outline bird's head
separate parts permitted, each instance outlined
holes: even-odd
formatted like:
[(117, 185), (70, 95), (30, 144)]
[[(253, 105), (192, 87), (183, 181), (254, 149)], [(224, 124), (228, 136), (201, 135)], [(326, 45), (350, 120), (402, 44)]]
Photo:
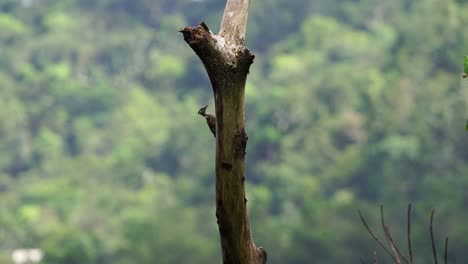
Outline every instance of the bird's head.
[(209, 106), (207, 105), (201, 108), (200, 109), (198, 112), (199, 115), (206, 116), (206, 112), (205, 114), (206, 108)]

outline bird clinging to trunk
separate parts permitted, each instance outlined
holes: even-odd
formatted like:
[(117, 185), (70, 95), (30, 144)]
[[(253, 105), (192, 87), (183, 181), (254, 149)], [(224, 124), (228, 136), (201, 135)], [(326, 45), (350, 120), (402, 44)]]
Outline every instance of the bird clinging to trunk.
[(206, 114), (206, 108), (209, 106), (207, 105), (203, 107), (198, 111), (198, 114), (204, 117), (207, 123), (209, 128), (215, 137), (216, 137), (216, 119), (214, 116), (210, 114)]

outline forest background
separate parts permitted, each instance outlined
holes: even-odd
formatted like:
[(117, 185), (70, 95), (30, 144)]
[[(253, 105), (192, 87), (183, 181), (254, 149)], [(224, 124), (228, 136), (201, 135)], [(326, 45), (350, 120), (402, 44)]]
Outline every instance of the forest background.
[[(211, 87), (202, 65), (176, 30), (205, 21), (217, 33), (225, 0), (0, 0), (0, 263), (10, 263), (11, 249), (37, 247), (45, 252), (44, 264), (221, 263), (219, 240), (214, 209), (214, 139), (196, 110), (208, 103), (208, 112), (213, 112)], [(468, 0), (293, 0), (251, 1), (246, 45), (257, 55), (248, 79), (246, 94), (246, 119), (249, 138), (246, 163), (247, 196), (253, 233), (257, 244), (267, 248), (269, 263), (359, 263), (360, 258), (370, 260), (377, 245), (367, 234), (355, 212), (359, 207), (377, 230), (380, 203), (385, 205), (387, 221), (399, 244), (405, 242), (406, 206), (411, 201), (414, 209), (413, 234), (415, 258), (420, 263), (430, 263), (432, 258), (428, 228), (431, 209), (436, 208), (435, 232), (441, 249), (444, 235), (449, 237), (449, 260), (453, 263), (468, 263), (468, 134), (463, 130), (468, 114), (468, 82), (461, 79), (463, 55), (468, 54)], [(377, 250), (381, 263), (385, 263), (383, 251)]]

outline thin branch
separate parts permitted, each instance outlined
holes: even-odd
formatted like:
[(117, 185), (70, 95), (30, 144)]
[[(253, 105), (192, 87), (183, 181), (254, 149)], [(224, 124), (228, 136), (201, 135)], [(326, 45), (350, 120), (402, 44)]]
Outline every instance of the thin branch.
[[(374, 238), (389, 256), (391, 256), (394, 262), (398, 264), (402, 264), (400, 258), (407, 264), (413, 264), (413, 253), (411, 237), (411, 204), (412, 203), (408, 204), (407, 217), (407, 235), (409, 255), (409, 261), (401, 252), (394, 241), (389, 228), (385, 223), (384, 210), (383, 205), (380, 206), (381, 222), (382, 228), (388, 243), (391, 249), (391, 252), (383, 243), (374, 233), (370, 228), (366, 222), (359, 209), (358, 212), (362, 222), (370, 235)], [(430, 222), (430, 234), (432, 246), (433, 255), (435, 264), (438, 264), (438, 260), (433, 228), (434, 224), (435, 209), (433, 209), (431, 213)], [(445, 238), (444, 264), (448, 264), (448, 237)], [(376, 255), (373, 262), (377, 263)]]
[(401, 252), (394, 241), (390, 233), (389, 227), (387, 226), (385, 226), (385, 228), (384, 232), (385, 232), (388, 239), (389, 239), (390, 243), (391, 246), (393, 251), (396, 252), (397, 256), (400, 256), (406, 264), (409, 264), (408, 260)]
[(401, 252), (394, 241), (392, 237), (388, 226), (385, 224), (384, 215), (383, 205), (382, 204), (380, 208), (381, 210), (381, 218), (382, 226), (383, 230), (388, 242), (390, 245), (395, 255), (398, 262), (396, 263), (401, 263), (400, 258), (401, 257), (406, 264), (410, 264), (409, 263), (407, 259)]
[(447, 261), (448, 253), (447, 255), (448, 249), (448, 237), (446, 237), (445, 241), (445, 245), (444, 260), (444, 264), (445, 264), (449, 263)]
[(390, 246), (391, 250), (392, 250), (395, 257), (396, 261), (397, 264), (401, 264), (401, 262), (398, 254), (396, 250), (396, 248), (391, 237), (389, 233), (388, 228), (387, 226), (386, 226), (382, 228), (384, 228), (384, 233)]
[(378, 243), (384, 250), (388, 255), (392, 257), (395, 262), (398, 263), (395, 257), (385, 246), (382, 242), (373, 232), (370, 228), (367, 223), (364, 219), (360, 210), (358, 208), (358, 213), (361, 220), (363, 224), (367, 230), (370, 235), (374, 238), (374, 240), (378, 242)]
[(411, 234), (411, 202), (408, 206), (407, 217), (407, 233), (408, 247), (410, 260), (410, 264), (413, 264), (413, 255), (412, 251)]
[(390, 246), (393, 252), (393, 255), (395, 258), (396, 263), (399, 264), (401, 263), (399, 256), (396, 250), (392, 238), (391, 240), (391, 236), (389, 233), (388, 228), (385, 224), (384, 215), (383, 205), (380, 206), (381, 223), (383, 231), (388, 243)]
[(435, 264), (438, 264), (438, 260), (437, 255), (435, 243), (433, 231), (433, 220), (435, 212), (435, 209), (433, 209), (431, 214), (430, 223), (430, 233), (432, 245), (432, 247), (434, 258)]

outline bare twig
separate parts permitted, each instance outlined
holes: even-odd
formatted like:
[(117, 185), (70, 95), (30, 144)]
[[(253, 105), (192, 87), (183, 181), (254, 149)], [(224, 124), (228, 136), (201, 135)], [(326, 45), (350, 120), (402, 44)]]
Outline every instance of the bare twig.
[(411, 202), (408, 206), (407, 217), (407, 232), (408, 248), (409, 252), (410, 264), (413, 264), (413, 255), (412, 251), (411, 234)]
[[(390, 246), (391, 246), (393, 251), (396, 252), (397, 258), (399, 261), (398, 257), (401, 257), (406, 264), (409, 264), (408, 259), (402, 254), (397, 246), (394, 241), (390, 233), (389, 227), (387, 226), (385, 226), (385, 232), (390, 242)], [(397, 262), (400, 263), (402, 262)]]
[(401, 257), (406, 264), (410, 264), (409, 263), (407, 259), (401, 252), (394, 241), (392, 237), (388, 226), (385, 224), (384, 215), (383, 205), (381, 205), (381, 215), (382, 227), (386, 237), (398, 261), (397, 263), (401, 263), (400, 258)]
[(392, 239), (387, 226), (385, 225), (384, 214), (383, 205), (380, 206), (381, 223), (384, 234), (390, 247), (393, 252), (393, 255), (397, 264), (401, 264), (401, 262), (398, 254), (395, 248), (395, 246)]
[[(362, 222), (370, 235), (371, 235), (373, 239), (377, 241), (387, 254), (392, 257), (394, 263), (401, 264), (401, 260), (403, 260), (405, 264), (413, 264), (413, 253), (411, 237), (411, 205), (409, 203), (407, 213), (407, 236), (409, 256), (409, 260), (402, 254), (392, 237), (389, 227), (385, 223), (384, 209), (382, 205), (380, 206), (381, 222), (382, 228), (384, 232), (385, 236), (390, 247), (390, 249), (386, 247), (383, 243), (374, 233), (370, 228), (365, 220), (362, 215), (360, 209), (358, 212)], [(433, 228), (433, 225), (435, 213), (435, 209), (433, 209), (431, 213), (430, 224), (429, 228), (432, 246), (433, 255), (435, 264), (438, 264), (438, 260)], [(444, 264), (448, 264), (448, 239), (446, 236), (445, 241)], [(377, 263), (377, 257), (374, 251), (374, 263)]]
[(430, 223), (430, 233), (432, 245), (432, 249), (434, 257), (435, 264), (438, 264), (437, 252), (436, 249), (434, 236), (433, 231), (433, 220), (435, 212), (435, 209), (433, 209), (431, 214)]
[(448, 253), (447, 255), (448, 251), (448, 237), (446, 237), (445, 240), (445, 245), (444, 260), (444, 264), (445, 264), (449, 263), (447, 261)]
[(396, 258), (395, 257), (385, 246), (382, 242), (373, 232), (370, 228), (367, 223), (364, 219), (360, 210), (358, 210), (358, 213), (363, 224), (367, 230), (369, 234), (373, 237), (389, 256), (391, 256), (395, 262), (396, 263), (398, 263)]

